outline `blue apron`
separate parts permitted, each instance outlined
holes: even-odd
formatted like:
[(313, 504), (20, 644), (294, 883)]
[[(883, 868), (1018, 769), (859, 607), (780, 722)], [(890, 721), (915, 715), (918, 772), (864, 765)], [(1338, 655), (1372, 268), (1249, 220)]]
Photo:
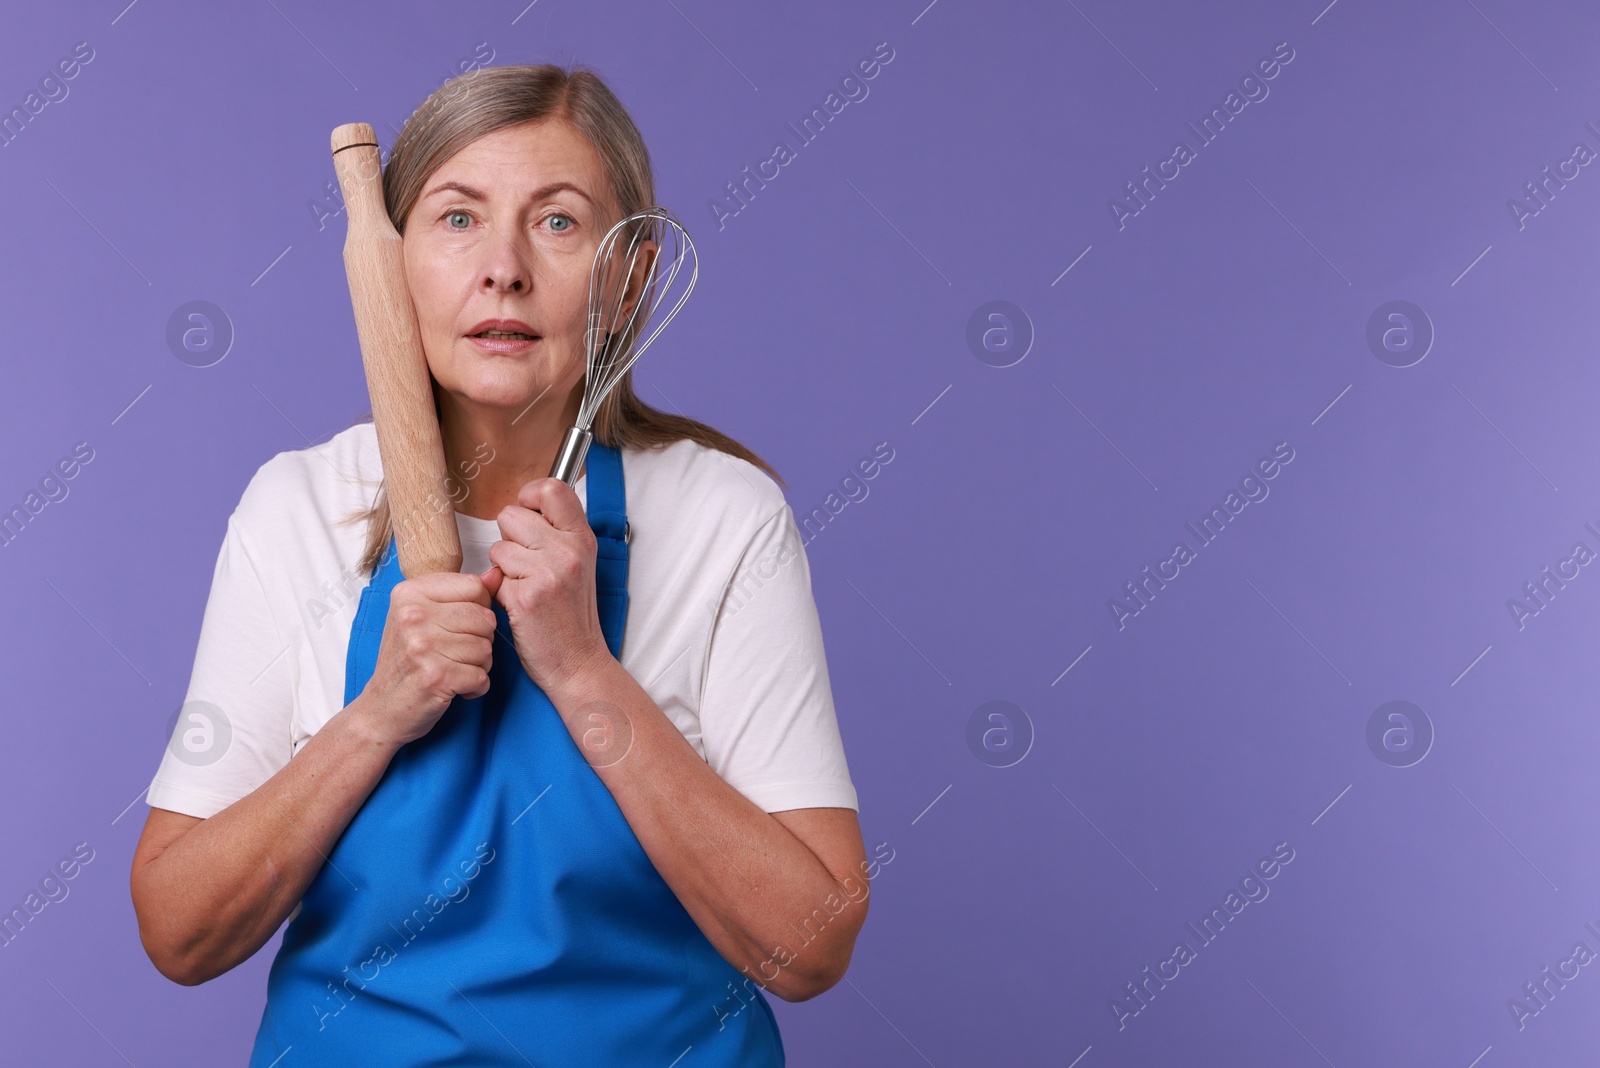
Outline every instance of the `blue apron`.
[[(498, 625), (488, 694), (472, 700), (457, 696), (428, 734), (402, 747), (307, 889), (271, 968), (266, 1005), (250, 1059), (251, 1068), (315, 1065), (606, 1066), (782, 1066), (784, 1054), (775, 1018), (759, 988), (722, 958), (658, 874), (609, 791), (582, 755), (549, 698), (528, 676), (514, 653), (506, 610), (496, 602)], [(587, 452), (587, 519), (597, 535), (598, 616), (611, 654), (620, 654), (628, 601), (625, 496), (619, 451), (595, 441)], [(360, 694), (373, 673), (393, 586), (403, 578), (392, 542), (361, 597), (347, 652), (345, 703)]]

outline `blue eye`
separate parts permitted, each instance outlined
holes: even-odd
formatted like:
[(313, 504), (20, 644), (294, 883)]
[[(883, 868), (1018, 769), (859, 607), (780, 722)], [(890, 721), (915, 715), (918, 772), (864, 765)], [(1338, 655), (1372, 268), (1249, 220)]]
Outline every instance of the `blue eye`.
[[(555, 214), (550, 217), (552, 224), (552, 229), (556, 232), (564, 232), (571, 228), (572, 222), (571, 217), (561, 214)], [(561, 220), (565, 221), (566, 225), (558, 227), (553, 225), (557, 220)]]
[[(454, 211), (447, 213), (445, 217), (447, 220), (454, 217), (463, 217), (470, 218), (469, 214), (463, 211)], [(451, 229), (461, 229), (452, 226)]]

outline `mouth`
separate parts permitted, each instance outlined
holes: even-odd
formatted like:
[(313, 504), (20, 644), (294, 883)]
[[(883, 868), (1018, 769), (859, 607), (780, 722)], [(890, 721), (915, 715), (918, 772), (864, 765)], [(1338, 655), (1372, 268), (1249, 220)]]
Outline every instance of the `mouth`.
[(541, 336), (534, 332), (529, 324), (519, 320), (509, 319), (494, 319), (480, 322), (473, 331), (465, 335), (482, 351), (503, 354), (517, 354), (526, 352), (541, 340)]
[(532, 341), (540, 339), (538, 335), (515, 331), (485, 330), (468, 336), (481, 339)]
[(542, 341), (537, 335), (497, 331), (489, 331), (467, 336), (481, 353), (502, 356), (514, 356), (529, 353)]

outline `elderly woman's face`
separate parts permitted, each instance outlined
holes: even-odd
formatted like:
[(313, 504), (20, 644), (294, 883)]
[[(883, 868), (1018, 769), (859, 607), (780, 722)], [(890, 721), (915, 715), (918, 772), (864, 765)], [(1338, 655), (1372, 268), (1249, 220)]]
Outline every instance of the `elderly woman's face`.
[[(598, 242), (616, 216), (601, 160), (587, 139), (563, 121), (543, 121), (499, 130), (475, 140), (444, 163), (428, 179), (406, 222), (403, 244), (406, 271), (429, 368), (442, 388), (480, 403), (521, 411), (542, 395), (559, 407), (582, 376), (589, 274)], [(490, 320), (519, 321), (494, 331), (533, 335), (509, 338), (479, 337)]]

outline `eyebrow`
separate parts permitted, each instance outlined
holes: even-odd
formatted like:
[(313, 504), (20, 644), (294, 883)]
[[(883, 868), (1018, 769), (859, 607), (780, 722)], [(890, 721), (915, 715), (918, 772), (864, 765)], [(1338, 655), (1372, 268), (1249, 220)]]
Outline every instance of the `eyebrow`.
[[(423, 195), (423, 200), (443, 192), (454, 191), (469, 199), (481, 202), (487, 201), (487, 195), (478, 189), (457, 181), (445, 181), (435, 186)], [(529, 196), (529, 200), (542, 200), (556, 192), (564, 190), (570, 191), (593, 203), (593, 198), (577, 185), (567, 181), (557, 181), (534, 190)]]

